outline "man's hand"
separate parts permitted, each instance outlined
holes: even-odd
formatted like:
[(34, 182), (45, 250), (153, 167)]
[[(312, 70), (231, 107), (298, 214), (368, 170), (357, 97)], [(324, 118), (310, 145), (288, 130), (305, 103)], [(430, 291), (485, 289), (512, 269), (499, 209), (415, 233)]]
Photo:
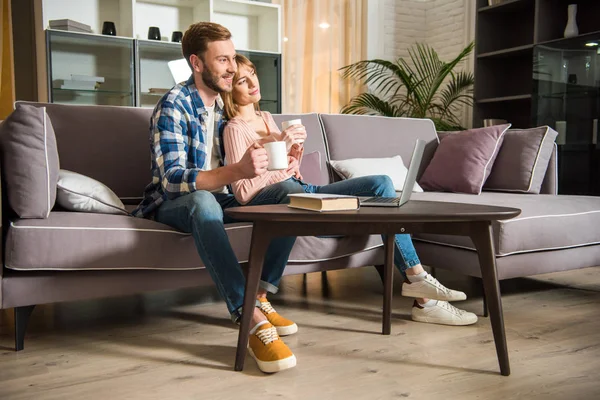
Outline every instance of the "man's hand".
[(253, 143), (246, 151), (243, 157), (238, 163), (243, 179), (250, 179), (263, 174), (267, 171), (268, 161), (267, 153), (265, 149), (257, 143)]
[(292, 156), (288, 156), (288, 169), (285, 171), (289, 174), (293, 174), (297, 179), (301, 180), (303, 179), (300, 173), (299, 168), (299, 164), (298, 159)]

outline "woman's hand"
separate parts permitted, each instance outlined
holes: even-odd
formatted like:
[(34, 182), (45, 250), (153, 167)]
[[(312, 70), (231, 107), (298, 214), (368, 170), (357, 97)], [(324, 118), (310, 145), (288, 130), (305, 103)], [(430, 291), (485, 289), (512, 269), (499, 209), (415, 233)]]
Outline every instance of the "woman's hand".
[(303, 144), (307, 137), (306, 129), (303, 125), (297, 124), (290, 126), (281, 133), (282, 140), (286, 141), (286, 147), (290, 150), (294, 144), (298, 144), (300, 146)]
[(285, 171), (289, 174), (291, 174), (298, 179), (301, 180), (303, 179), (300, 173), (299, 168), (300, 165), (298, 159), (290, 155), (288, 157), (288, 169)]

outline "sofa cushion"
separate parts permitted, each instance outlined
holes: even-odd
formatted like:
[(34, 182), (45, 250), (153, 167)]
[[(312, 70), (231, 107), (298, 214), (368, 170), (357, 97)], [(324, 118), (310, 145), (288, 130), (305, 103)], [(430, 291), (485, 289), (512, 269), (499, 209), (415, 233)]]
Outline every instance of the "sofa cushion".
[(93, 105), (95, 106), (51, 103), (17, 103), (21, 104), (29, 104), (39, 107), (45, 107), (54, 127), (62, 168), (88, 176), (105, 184), (119, 196), (124, 203), (138, 204), (141, 199), (145, 188), (152, 180), (149, 141), (149, 129), (152, 110), (148, 108)]
[[(203, 268), (203, 264), (196, 250), (192, 236), (178, 231), (166, 225), (151, 220), (126, 216), (53, 211), (47, 219), (24, 220), (18, 219), (10, 222), (7, 235), (5, 262), (7, 268), (17, 270), (73, 270), (136, 269), (183, 270)], [(382, 246), (380, 236), (355, 236), (353, 237), (333, 238), (299, 237), (290, 256), (290, 263), (302, 263), (335, 259)], [(244, 223), (226, 224), (226, 230), (238, 260), (245, 263), (248, 258), (252, 226)]]
[(485, 184), (483, 189), (509, 191), (539, 194), (554, 148), (554, 142), (557, 135), (556, 131), (547, 126), (528, 129), (511, 129), (506, 132), (503, 143), (492, 168), (491, 174)]
[(438, 144), (438, 140), (433, 122), (429, 119), (397, 118), (377, 116), (329, 114), (320, 114), (327, 143), (328, 152), (331, 160), (344, 160), (356, 158), (374, 158), (400, 156), (407, 165), (411, 162), (414, 145), (418, 138), (427, 142), (418, 176), (422, 173), (430, 161)]
[[(578, 247), (600, 243), (600, 197), (584, 196), (528, 195), (508, 193), (484, 192), (477, 196), (461, 194), (427, 192), (414, 194), (411, 199), (493, 205), (519, 208), (523, 211), (517, 218), (493, 223), (494, 238), (496, 254), (501, 257), (522, 253)], [(474, 250), (474, 246), (470, 238), (458, 236), (434, 235), (417, 234), (413, 237), (418, 240)]]
[(125, 210), (125, 206), (112, 190), (100, 182), (89, 177), (70, 171), (61, 169), (59, 172), (59, 178), (57, 184), (57, 203), (66, 210), (83, 212), (127, 215), (129, 212)]
[(54, 204), (56, 199), (56, 186), (59, 168), (59, 159), (56, 140), (52, 125), (44, 107), (39, 108), (23, 104), (17, 104), (16, 108), (0, 127), (0, 142), (2, 157), (2, 175), (6, 184), (8, 203), (18, 216), (22, 218), (47, 218)]
[(476, 194), (480, 193), (489, 175), (502, 143), (504, 135), (510, 124), (473, 129), (446, 135), (441, 141), (430, 163), (418, 182), (425, 190)]
[(311, 178), (310, 183), (318, 185), (324, 185), (330, 183), (330, 177), (326, 168), (325, 168), (327, 160), (327, 153), (325, 141), (318, 116), (316, 113), (311, 113), (307, 114), (273, 114), (273, 119), (281, 130), (281, 122), (288, 121), (294, 119), (301, 119), (302, 123), (305, 127), (307, 132), (307, 138), (304, 144), (304, 156), (316, 151), (318, 151), (321, 158), (319, 175), (318, 180), (315, 176)]

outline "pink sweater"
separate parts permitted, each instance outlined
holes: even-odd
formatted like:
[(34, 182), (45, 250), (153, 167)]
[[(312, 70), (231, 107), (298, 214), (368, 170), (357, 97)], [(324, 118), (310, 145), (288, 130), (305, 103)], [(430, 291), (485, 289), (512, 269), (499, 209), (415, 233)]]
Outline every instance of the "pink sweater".
[[(263, 119), (266, 123), (268, 135), (263, 137), (255, 131), (252, 126), (242, 119), (237, 117), (227, 122), (224, 132), (224, 144), (227, 164), (231, 165), (240, 161), (250, 146), (255, 142), (261, 145), (269, 142), (282, 140), (281, 132), (269, 112), (261, 112)], [(233, 192), (236, 199), (240, 204), (247, 204), (259, 192), (265, 187), (289, 179), (292, 175), (283, 170), (279, 171), (268, 171), (264, 174), (251, 179), (243, 179), (232, 183)]]

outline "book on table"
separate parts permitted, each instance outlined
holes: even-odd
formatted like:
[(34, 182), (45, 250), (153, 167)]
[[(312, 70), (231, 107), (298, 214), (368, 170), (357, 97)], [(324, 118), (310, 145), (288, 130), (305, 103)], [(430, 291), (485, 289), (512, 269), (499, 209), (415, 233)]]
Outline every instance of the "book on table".
[(288, 207), (316, 211), (333, 211), (356, 210), (358, 209), (360, 205), (359, 198), (355, 196), (328, 194), (289, 194), (290, 202)]

